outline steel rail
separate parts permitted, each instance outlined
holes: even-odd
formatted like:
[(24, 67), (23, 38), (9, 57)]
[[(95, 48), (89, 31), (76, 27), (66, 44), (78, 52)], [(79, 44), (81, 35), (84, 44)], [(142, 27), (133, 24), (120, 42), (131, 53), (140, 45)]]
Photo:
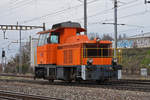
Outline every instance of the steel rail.
[(8, 74), (2, 73), (4, 74), (0, 74), (0, 76), (4, 76), (13, 77), (17, 77), (30, 78), (34, 78), (34, 76), (30, 75), (31, 76), (27, 75), (20, 75), (12, 74)]
[(4, 96), (0, 96), (0, 100), (2, 99), (3, 100), (3, 99), (6, 100), (20, 100), (20, 99), (9, 97)]
[[(117, 82), (124, 83), (133, 83), (137, 84), (140, 83), (138, 84), (142, 83), (140, 84), (145, 83), (150, 83), (150, 80), (146, 80), (136, 79), (122, 79), (118, 80), (111, 80), (107, 82), (115, 83), (119, 83)], [(32, 75), (23, 75), (11, 74), (3, 73), (1, 74), (0, 75), (1, 76), (12, 77), (16, 77), (27, 78), (31, 78), (31, 79), (35, 77)]]
[[(67, 86), (83, 87), (99, 88), (104, 88), (123, 90), (139, 91), (146, 92), (150, 92), (150, 80), (138, 80), (132, 79), (134, 80), (129, 79), (113, 80), (111, 80), (107, 82), (98, 83), (87, 81), (89, 82), (85, 82), (85, 81), (80, 83), (74, 82), (67, 84), (69, 83), (57, 81), (53, 83), (49, 83), (48, 81), (37, 80), (33, 80), (23, 79), (25, 77), (27, 76), (17, 76), (17, 77), (22, 77), (22, 78), (22, 79), (17, 80), (19, 79), (0, 79), (0, 81), (9, 82), (13, 82), (26, 83), (35, 84), (44, 85), (42, 84), (48, 85), (52, 85)], [(15, 77), (15, 76), (16, 75), (12, 76), (13, 77)], [(6, 73), (5, 76), (7, 76)]]
[(0, 98), (2, 98), (10, 100), (64, 100), (62, 99), (54, 98), (41, 96), (35, 95), (31, 95), (20, 93), (13, 92), (0, 90)]

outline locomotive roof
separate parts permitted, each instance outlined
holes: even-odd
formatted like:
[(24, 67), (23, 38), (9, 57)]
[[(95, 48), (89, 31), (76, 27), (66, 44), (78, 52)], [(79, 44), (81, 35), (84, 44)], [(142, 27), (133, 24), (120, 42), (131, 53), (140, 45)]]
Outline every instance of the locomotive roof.
[(69, 22), (64, 22), (56, 24), (55, 23), (52, 27), (52, 29), (61, 28), (68, 28), (66, 27), (73, 28), (81, 28), (81, 25), (79, 23), (75, 22), (67, 21)]
[(39, 32), (36, 34), (43, 34), (55, 31), (57, 31), (64, 28), (77, 28), (77, 32), (83, 32), (86, 30), (82, 28), (81, 27), (80, 23), (68, 21), (69, 22), (64, 22), (56, 24), (55, 24), (51, 27), (53, 28), (45, 31)]

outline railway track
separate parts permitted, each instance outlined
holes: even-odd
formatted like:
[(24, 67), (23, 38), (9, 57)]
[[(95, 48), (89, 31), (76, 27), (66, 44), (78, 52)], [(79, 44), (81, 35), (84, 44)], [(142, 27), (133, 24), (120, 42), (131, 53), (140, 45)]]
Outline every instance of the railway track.
[(16, 80), (2, 79), (4, 80), (0, 80), (0, 81), (11, 82), (16, 82), (25, 83), (36, 84), (43, 85), (47, 85), (54, 86), (52, 85), (61, 86), (68, 86), (83, 87), (98, 88), (110, 89), (123, 90), (137, 91), (146, 92), (150, 92), (150, 83), (145, 83), (147, 84), (140, 82), (142, 83), (136, 82), (131, 82), (127, 83), (125, 80), (125, 82), (121, 81), (120, 83), (120, 81), (116, 82), (115, 80), (115, 82), (111, 82), (98, 84), (93, 82), (91, 83), (87, 82), (87, 83), (82, 82), (84, 83), (80, 83), (72, 82), (73, 83), (59, 82), (61, 81), (57, 82), (57, 81), (53, 83), (49, 83), (48, 81), (44, 81), (38, 80), (40, 81), (36, 80), (38, 81), (32, 80)]
[(64, 100), (62, 99), (52, 98), (48, 97), (44, 97), (35, 95), (31, 95), (19, 93), (16, 93), (8, 91), (4, 91), (0, 90), (0, 100)]
[(0, 74), (0, 76), (13, 77), (17, 77), (30, 78), (34, 78), (34, 76), (30, 75), (20, 75), (14, 74), (10, 74), (2, 73), (4, 74)]
[[(48, 81), (42, 80), (37, 80), (29, 79), (31, 80), (23, 79), (20, 80), (16, 79), (0, 79), (0, 81), (13, 82), (19, 82), (26, 83), (35, 84), (44, 85), (42, 84), (47, 85), (52, 85), (65, 86), (69, 86), (84, 87), (99, 88), (111, 89), (126, 90), (135, 91), (150, 92), (150, 80), (124, 80), (123, 79), (118, 81), (111, 81), (98, 84), (94, 82), (87, 82), (75, 83), (77, 82), (68, 83), (60, 81), (57, 81), (53, 83), (49, 83)], [(16, 76), (16, 77), (20, 77), (27, 78), (25, 77), (27, 76)], [(32, 77), (27, 77), (28, 78), (34, 78)], [(2, 76), (6, 76), (8, 75), (4, 75)], [(15, 76), (14, 74), (13, 77), (15, 77)], [(10, 76), (9, 74), (8, 76)]]

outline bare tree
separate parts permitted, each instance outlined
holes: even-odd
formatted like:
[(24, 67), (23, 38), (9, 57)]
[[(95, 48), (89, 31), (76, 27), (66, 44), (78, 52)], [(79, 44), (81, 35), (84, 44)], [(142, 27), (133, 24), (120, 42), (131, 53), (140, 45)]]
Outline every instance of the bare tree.
[(121, 34), (120, 33), (118, 40), (119, 40), (123, 39)]
[(97, 33), (89, 33), (88, 37), (89, 37), (90, 40), (94, 40), (96, 38), (100, 38), (99, 34)]
[(103, 34), (102, 40), (108, 40), (112, 41), (114, 39), (108, 34)]
[[(22, 71), (24, 74), (33, 70), (29, 69), (31, 68), (30, 65), (30, 44), (29, 46), (28, 41), (22, 48)], [(19, 70), (19, 55), (21, 54), (17, 53), (14, 58), (13, 56), (10, 61), (8, 63), (6, 68), (6, 72), (15, 73), (17, 73)]]

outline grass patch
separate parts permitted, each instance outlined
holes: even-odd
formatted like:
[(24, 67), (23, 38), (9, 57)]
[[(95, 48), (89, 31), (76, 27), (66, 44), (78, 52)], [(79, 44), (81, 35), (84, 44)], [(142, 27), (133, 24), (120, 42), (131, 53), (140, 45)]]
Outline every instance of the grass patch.
[(139, 70), (139, 69), (144, 67), (145, 68), (150, 68), (149, 63), (150, 65), (150, 48), (134, 48), (130, 49), (123, 49), (122, 57), (122, 61), (123, 69), (128, 69), (132, 71), (133, 69), (133, 71), (137, 69)]

